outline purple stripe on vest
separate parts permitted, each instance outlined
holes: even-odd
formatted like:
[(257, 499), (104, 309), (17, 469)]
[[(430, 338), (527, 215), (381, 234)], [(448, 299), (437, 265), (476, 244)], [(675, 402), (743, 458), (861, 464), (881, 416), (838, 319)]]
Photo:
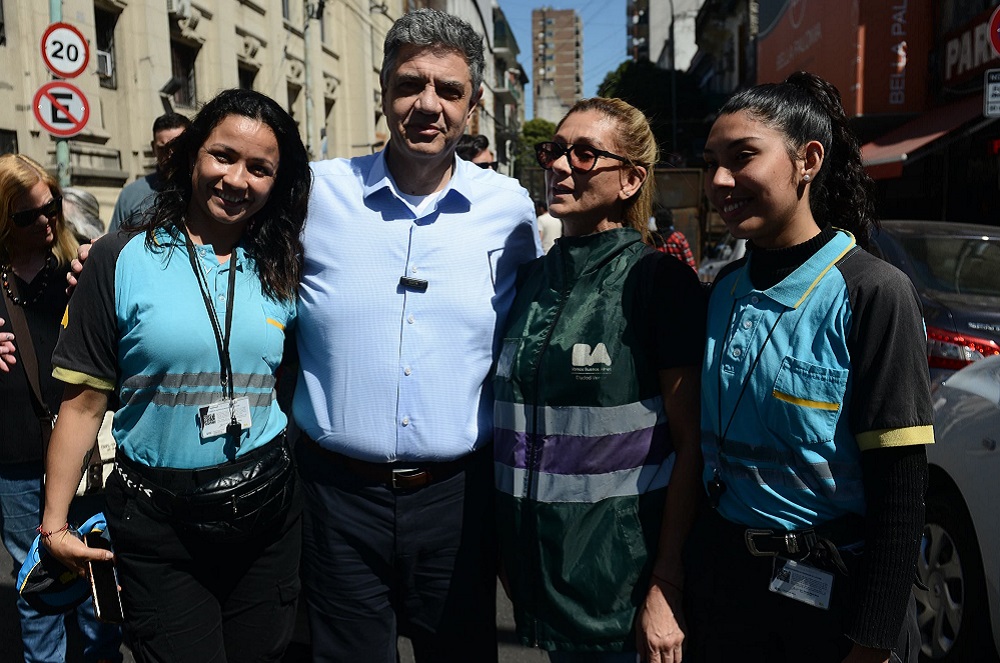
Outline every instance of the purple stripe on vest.
[[(599, 474), (651, 465), (660, 465), (673, 450), (668, 427), (667, 423), (626, 433), (594, 437), (563, 435), (545, 436), (540, 455), (536, 450), (536, 470), (554, 474)], [(494, 445), (495, 460), (503, 464), (525, 470), (528, 434), (499, 428), (495, 430)]]

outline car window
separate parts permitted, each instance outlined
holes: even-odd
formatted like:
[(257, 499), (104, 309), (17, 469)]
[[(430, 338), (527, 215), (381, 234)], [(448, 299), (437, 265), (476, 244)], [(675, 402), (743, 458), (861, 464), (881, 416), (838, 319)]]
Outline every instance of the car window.
[(915, 278), (925, 288), (936, 291), (960, 294), (1000, 297), (1000, 241), (982, 238), (950, 238), (938, 236), (905, 236), (900, 242), (910, 258)]

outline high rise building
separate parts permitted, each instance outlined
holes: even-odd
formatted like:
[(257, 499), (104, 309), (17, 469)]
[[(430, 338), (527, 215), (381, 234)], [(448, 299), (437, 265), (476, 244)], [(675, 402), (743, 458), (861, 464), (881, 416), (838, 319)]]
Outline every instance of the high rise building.
[(583, 34), (581, 20), (574, 9), (554, 9), (546, 7), (532, 10), (532, 25), (533, 113), (535, 118), (543, 118), (557, 123), (574, 103), (582, 97), (583, 87)]

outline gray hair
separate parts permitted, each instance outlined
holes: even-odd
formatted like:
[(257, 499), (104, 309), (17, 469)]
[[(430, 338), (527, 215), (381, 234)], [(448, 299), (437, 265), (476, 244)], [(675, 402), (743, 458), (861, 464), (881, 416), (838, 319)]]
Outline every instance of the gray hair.
[(456, 51), (463, 55), (469, 68), (473, 94), (478, 91), (483, 82), (485, 64), (483, 38), (475, 32), (469, 23), (453, 15), (435, 9), (419, 9), (405, 14), (395, 22), (386, 35), (383, 49), (384, 53), (380, 77), (383, 87), (388, 78), (395, 70), (399, 50), (406, 45), (441, 48)]
[(88, 243), (92, 240), (104, 234), (104, 225), (99, 216), (99, 203), (95, 196), (85, 190), (74, 187), (67, 187), (62, 190), (63, 202), (63, 214), (69, 228), (81, 243)]

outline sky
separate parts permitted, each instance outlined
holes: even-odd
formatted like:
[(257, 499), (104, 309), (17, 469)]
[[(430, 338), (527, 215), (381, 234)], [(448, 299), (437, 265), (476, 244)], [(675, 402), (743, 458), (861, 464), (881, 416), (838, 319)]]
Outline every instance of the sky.
[(608, 72), (614, 70), (627, 58), (626, 45), (626, 0), (552, 0), (546, 3), (539, 0), (497, 0), (512, 29), (520, 50), (518, 60), (528, 75), (530, 82), (526, 89), (526, 120), (533, 117), (532, 85), (534, 81), (531, 58), (531, 10), (548, 6), (554, 9), (575, 9), (582, 20), (584, 33), (583, 48), (584, 97), (596, 96), (598, 87)]

